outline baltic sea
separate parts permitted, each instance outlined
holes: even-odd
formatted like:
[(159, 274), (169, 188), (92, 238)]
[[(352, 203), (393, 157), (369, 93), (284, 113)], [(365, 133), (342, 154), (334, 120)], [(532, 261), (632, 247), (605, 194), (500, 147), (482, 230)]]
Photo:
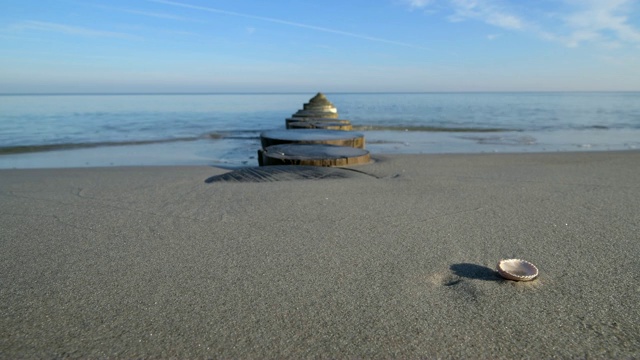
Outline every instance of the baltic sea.
[[(97, 95), (0, 95), (0, 168), (32, 168), (145, 165), (205, 165), (235, 167), (257, 165), (256, 152), (260, 146), (259, 133), (266, 130), (284, 129), (285, 121), (312, 97), (313, 93), (289, 94), (119, 94)], [(355, 131), (364, 133), (368, 149), (372, 154), (487, 153), (632, 150), (640, 148), (640, 92), (547, 92), (533, 93), (326, 93), (328, 99), (337, 107), (340, 119), (350, 119)]]

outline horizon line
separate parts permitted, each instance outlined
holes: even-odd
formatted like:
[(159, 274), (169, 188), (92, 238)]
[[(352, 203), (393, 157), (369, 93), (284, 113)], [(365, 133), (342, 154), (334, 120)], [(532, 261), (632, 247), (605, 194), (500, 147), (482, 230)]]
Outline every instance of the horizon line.
[(104, 96), (113, 95), (285, 95), (308, 94), (322, 93), (327, 94), (424, 94), (489, 93), (500, 93), (504, 94), (509, 93), (633, 93), (640, 92), (640, 90), (457, 90), (413, 91), (272, 91), (223, 91), (201, 92), (18, 92), (14, 93), (4, 92), (0, 92), (0, 96), (83, 96), (100, 95)]

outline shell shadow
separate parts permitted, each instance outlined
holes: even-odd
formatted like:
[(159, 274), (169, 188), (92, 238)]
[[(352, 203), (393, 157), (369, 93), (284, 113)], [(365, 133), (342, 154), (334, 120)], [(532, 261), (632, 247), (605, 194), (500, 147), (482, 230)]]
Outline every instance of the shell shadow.
[(458, 276), (471, 279), (475, 279), (489, 281), (501, 281), (503, 280), (498, 273), (492, 269), (485, 266), (478, 265), (469, 263), (460, 263), (458, 264), (454, 264), (450, 266), (450, 269)]

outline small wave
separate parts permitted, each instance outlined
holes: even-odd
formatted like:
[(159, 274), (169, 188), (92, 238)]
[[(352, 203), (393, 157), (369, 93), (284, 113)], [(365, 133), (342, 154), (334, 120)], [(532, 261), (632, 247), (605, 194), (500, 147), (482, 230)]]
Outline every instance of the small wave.
[(528, 136), (462, 136), (458, 137), (467, 140), (471, 140), (477, 142), (478, 144), (491, 145), (512, 145), (516, 146), (529, 145), (535, 145), (537, 141), (534, 137), (526, 135)]
[(226, 133), (218, 132), (214, 132), (212, 133), (208, 133), (204, 135), (205, 138), (214, 139), (222, 139), (229, 135)]
[(144, 145), (168, 143), (177, 142), (194, 141), (205, 139), (212, 140), (221, 140), (225, 139), (240, 140), (254, 140), (260, 137), (256, 135), (250, 135), (248, 131), (232, 131), (228, 132), (218, 132), (206, 133), (199, 136), (190, 136), (171, 138), (147, 140), (133, 140), (113, 141), (91, 142), (58, 143), (26, 145), (19, 145), (0, 147), (0, 155), (31, 153), (64, 150), (70, 150), (90, 148), (120, 146), (127, 146)]
[(371, 140), (367, 141), (367, 144), (371, 145), (374, 144), (378, 145), (393, 144), (399, 144), (406, 145), (407, 143), (403, 141), (384, 140), (383, 140), (377, 139), (379, 140)]
[(455, 127), (433, 126), (394, 126), (372, 125), (363, 125), (359, 126), (353, 126), (353, 130), (364, 131), (400, 131), (423, 132), (477, 132), (481, 133), (492, 132), (509, 132), (522, 131), (517, 129), (501, 128), (471, 127)]
[(234, 131), (220, 132), (216, 132), (208, 133), (203, 136), (205, 138), (217, 140), (220, 139), (247, 140), (252, 140), (259, 139), (259, 131), (251, 130), (232, 130)]
[(0, 147), (0, 155), (20, 154), (27, 153), (41, 152), (61, 150), (70, 150), (88, 148), (116, 146), (142, 145), (189, 141), (194, 141), (200, 139), (200, 137), (183, 137), (181, 138), (162, 139), (152, 140), (113, 141), (99, 142), (71, 143), (48, 144), (32, 145), (24, 145)]

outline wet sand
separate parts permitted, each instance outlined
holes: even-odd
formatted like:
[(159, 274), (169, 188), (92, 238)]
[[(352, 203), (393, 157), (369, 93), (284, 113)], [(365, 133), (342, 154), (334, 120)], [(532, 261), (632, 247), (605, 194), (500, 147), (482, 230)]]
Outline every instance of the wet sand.
[[(377, 156), (375, 163), (310, 179), (284, 172), (243, 182), (244, 176), (213, 178), (230, 170), (207, 167), (133, 167), (0, 171), (0, 358), (112, 357), (333, 358), (587, 358), (640, 358), (640, 235), (640, 152), (586, 152), (549, 154), (435, 155)], [(526, 284), (501, 279), (493, 269), (500, 258), (521, 257), (539, 266), (540, 278)]]

